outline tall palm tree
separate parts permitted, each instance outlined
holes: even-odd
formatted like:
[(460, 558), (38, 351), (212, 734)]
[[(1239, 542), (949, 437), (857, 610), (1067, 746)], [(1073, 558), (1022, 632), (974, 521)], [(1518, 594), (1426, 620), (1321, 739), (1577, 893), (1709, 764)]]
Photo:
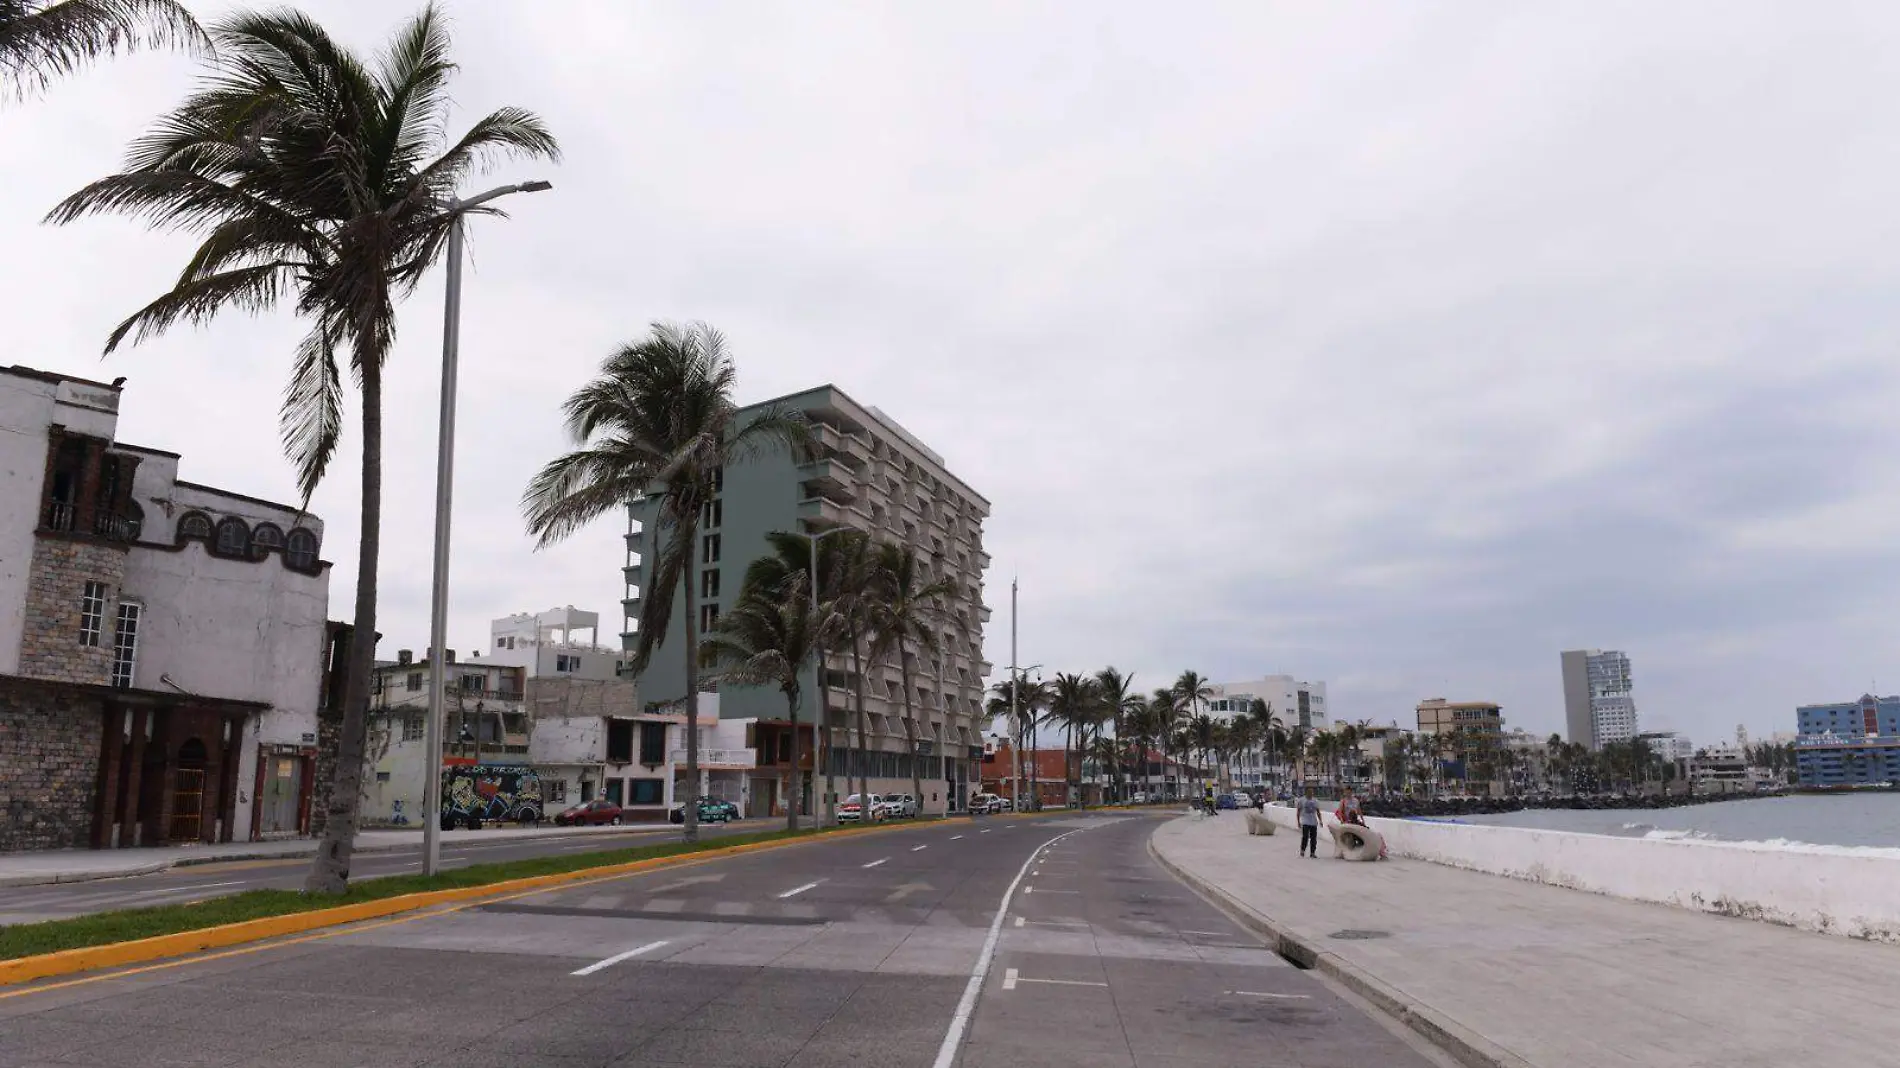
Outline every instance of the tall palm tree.
[[(695, 592), (695, 551), (702, 514), (715, 495), (715, 473), (767, 449), (796, 447), (808, 441), (810, 431), (800, 415), (774, 407), (753, 408), (742, 422), (731, 397), (737, 375), (721, 334), (703, 323), (684, 327), (655, 323), (646, 339), (623, 346), (604, 360), (599, 375), (564, 402), (566, 429), (577, 448), (547, 463), (531, 480), (521, 499), (528, 529), (541, 549), (557, 543), (598, 518), (643, 497), (655, 501), (651, 550), (656, 554), (647, 574), (632, 661), (634, 673), (643, 672), (665, 638), (676, 591), (683, 591), (687, 780), (698, 783), (697, 705), (700, 657)], [(685, 841), (697, 840), (697, 805), (686, 804), (683, 811)]]
[(1095, 714), (1099, 699), (1094, 678), (1074, 673), (1058, 673), (1054, 679), (1053, 695), (1049, 711), (1049, 721), (1063, 728), (1065, 733), (1064, 774), (1066, 799), (1073, 804), (1080, 789), (1080, 768), (1075, 766), (1073, 779), (1071, 773), (1070, 753), (1079, 752), (1078, 735), (1084, 735)]
[(381, 500), (383, 365), (395, 337), (396, 307), (436, 261), (463, 214), (494, 210), (452, 208), (457, 185), (469, 171), (502, 157), (558, 158), (557, 142), (537, 116), (517, 108), (502, 108), (479, 120), (451, 144), (445, 136), (451, 63), (446, 23), (434, 7), (428, 7), (401, 29), (372, 67), (339, 44), (311, 19), (295, 11), (233, 15), (211, 31), (221, 58), (217, 72), (132, 147), (125, 171), (89, 184), (59, 204), (47, 218), (61, 224), (96, 213), (120, 213), (204, 235), (173, 287), (117, 326), (105, 350), (161, 333), (181, 320), (202, 324), (229, 307), (257, 313), (289, 297), (312, 328), (295, 351), (281, 414), (283, 441), (306, 501), (326, 471), (342, 431), (342, 380), (336, 357), (345, 352), (361, 392), (361, 514), (357, 593), (336, 770), (320, 847), (306, 885), (311, 892), (338, 893), (346, 888), (361, 792), (369, 682), (374, 659)]
[[(799, 830), (799, 749), (797, 727), (804, 671), (817, 647), (818, 618), (810, 600), (809, 574), (801, 570), (787, 571), (779, 558), (767, 556), (756, 559), (748, 568), (740, 595), (729, 612), (723, 613), (701, 643), (701, 663), (718, 671), (721, 679), (743, 685), (776, 685), (787, 700), (788, 717), (792, 725), (792, 757), (786, 793), (793, 800), (787, 807), (787, 831)], [(689, 768), (689, 780), (697, 784), (697, 768)], [(688, 734), (697, 733), (689, 724)], [(689, 800), (686, 808), (697, 807)]]
[(1196, 671), (1183, 671), (1172, 688), (1180, 702), (1184, 705), (1189, 716), (1201, 714), (1202, 704), (1213, 697), (1215, 692), (1210, 682)]
[(182, 3), (172, 0), (0, 0), (0, 100), (23, 97), (98, 59), (144, 47), (182, 47), (201, 56), (215, 52), (211, 40)]
[(1285, 723), (1276, 714), (1270, 702), (1255, 697), (1249, 703), (1247, 715), (1253, 724), (1255, 737), (1267, 748), (1266, 760), (1267, 774), (1271, 778), (1277, 746), (1283, 738)]
[(1196, 776), (1198, 790), (1206, 778), (1211, 755), (1216, 747), (1218, 739), (1217, 722), (1209, 715), (1202, 713), (1189, 716), (1184, 723), (1193, 751), (1199, 754), (1200, 760)]
[[(1176, 690), (1172, 688), (1160, 688), (1154, 691), (1149, 701), (1150, 714), (1153, 718), (1157, 738), (1161, 744), (1163, 759), (1163, 792), (1167, 793), (1167, 781), (1168, 768), (1173, 759), (1173, 753), (1181, 751), (1175, 744), (1182, 717), (1183, 704)], [(1178, 776), (1171, 800), (1178, 800), (1181, 788), (1184, 784), (1179, 781), (1182, 776)]]
[[(1110, 725), (1118, 739), (1123, 736), (1122, 728), (1128, 717), (1138, 711), (1142, 703), (1140, 696), (1133, 689), (1134, 673), (1124, 674), (1111, 665), (1100, 670), (1093, 676), (1100, 705), (1098, 728), (1102, 724)], [(1120, 798), (1122, 765), (1117, 761), (1111, 765), (1111, 787)]]
[[(1036, 725), (1041, 721), (1041, 712), (1048, 707), (1053, 695), (1051, 683), (1030, 674), (1028, 669), (1018, 669), (1013, 686), (1015, 720), (1010, 724), (1017, 737), (1027, 742), (1031, 755), (1029, 775), (1029, 800), (1040, 802), (1040, 789), (1038, 784)], [(988, 708), (992, 716), (1010, 716), (1012, 707), (1012, 681), (1006, 678), (992, 685)], [(1018, 811), (1024, 810), (1024, 798), (1013, 797), (1012, 802)]]
[(898, 652), (903, 693), (904, 721), (910, 759), (914, 795), (922, 802), (921, 765), (917, 750), (917, 725), (912, 692), (914, 656), (921, 652), (934, 652), (940, 648), (939, 626), (944, 612), (944, 603), (957, 595), (957, 583), (947, 578), (929, 579), (915, 551), (908, 545), (886, 543), (876, 547), (874, 593), (870, 603), (872, 629), (880, 639)]

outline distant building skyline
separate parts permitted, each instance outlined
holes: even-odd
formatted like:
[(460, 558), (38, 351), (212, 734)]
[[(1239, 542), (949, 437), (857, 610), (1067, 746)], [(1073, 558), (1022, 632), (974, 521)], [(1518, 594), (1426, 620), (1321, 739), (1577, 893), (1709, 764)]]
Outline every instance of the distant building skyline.
[(1582, 649), (1565, 651), (1560, 654), (1564, 698), (1567, 740), (1599, 751), (1607, 744), (1624, 742), (1638, 735), (1638, 717), (1633, 699), (1630, 660), (1626, 653), (1616, 650)]

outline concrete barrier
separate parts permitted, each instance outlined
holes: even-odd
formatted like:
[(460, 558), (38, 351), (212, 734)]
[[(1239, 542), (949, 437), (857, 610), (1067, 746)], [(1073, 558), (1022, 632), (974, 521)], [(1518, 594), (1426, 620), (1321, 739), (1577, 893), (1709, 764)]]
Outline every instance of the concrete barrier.
[[(1900, 860), (1886, 856), (1812, 850), (1788, 850), (1752, 843), (1647, 839), (1525, 828), (1371, 817), (1366, 822), (1384, 837), (1389, 854), (1551, 885), (1788, 926), (1816, 932), (1900, 944)], [(1292, 808), (1276, 804), (1265, 811), (1277, 825), (1297, 826)], [(1326, 814), (1325, 825), (1337, 822)]]

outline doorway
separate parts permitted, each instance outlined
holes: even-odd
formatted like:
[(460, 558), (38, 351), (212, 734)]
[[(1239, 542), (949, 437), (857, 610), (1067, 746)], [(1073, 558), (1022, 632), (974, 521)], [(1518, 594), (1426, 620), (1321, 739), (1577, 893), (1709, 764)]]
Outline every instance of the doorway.
[(200, 738), (192, 737), (180, 746), (176, 767), (172, 771), (170, 790), (171, 794), (170, 817), (167, 839), (172, 842), (196, 841), (202, 837), (205, 767), (208, 751)]
[(300, 824), (304, 761), (301, 757), (292, 755), (271, 755), (265, 757), (268, 768), (260, 801), (262, 808), (260, 833), (269, 835), (298, 833), (301, 829)]

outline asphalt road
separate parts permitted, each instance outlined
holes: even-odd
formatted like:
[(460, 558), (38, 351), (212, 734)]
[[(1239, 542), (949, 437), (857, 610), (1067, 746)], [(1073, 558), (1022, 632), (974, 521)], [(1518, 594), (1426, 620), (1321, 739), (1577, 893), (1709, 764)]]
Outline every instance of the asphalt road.
[[(195, 901), (261, 888), (301, 889), (311, 858), (305, 857), (246, 860), (183, 866), (152, 874), (90, 881), (0, 889), (0, 925), (28, 923), (105, 911)], [(669, 824), (546, 838), (444, 843), (441, 852), (445, 869), (547, 856), (620, 849), (679, 840), (680, 828)], [(355, 854), (352, 863), (353, 880), (421, 873), (421, 841), (418, 833), (416, 847), (397, 851)], [(701, 824), (701, 838), (782, 828), (782, 818), (729, 824)]]
[(1145, 852), (1153, 816), (1077, 815), (1028, 820), (961, 821), (741, 855), (347, 928), (324, 936), (209, 955), (189, 962), (0, 993), (0, 1068), (34, 1065), (572, 1066), (874, 1066), (878, 1068), (1117, 1068), (1411, 1068), (1449, 1064), (1390, 1021), (1371, 1015), (1314, 974), (1293, 968), (1161, 870)]

